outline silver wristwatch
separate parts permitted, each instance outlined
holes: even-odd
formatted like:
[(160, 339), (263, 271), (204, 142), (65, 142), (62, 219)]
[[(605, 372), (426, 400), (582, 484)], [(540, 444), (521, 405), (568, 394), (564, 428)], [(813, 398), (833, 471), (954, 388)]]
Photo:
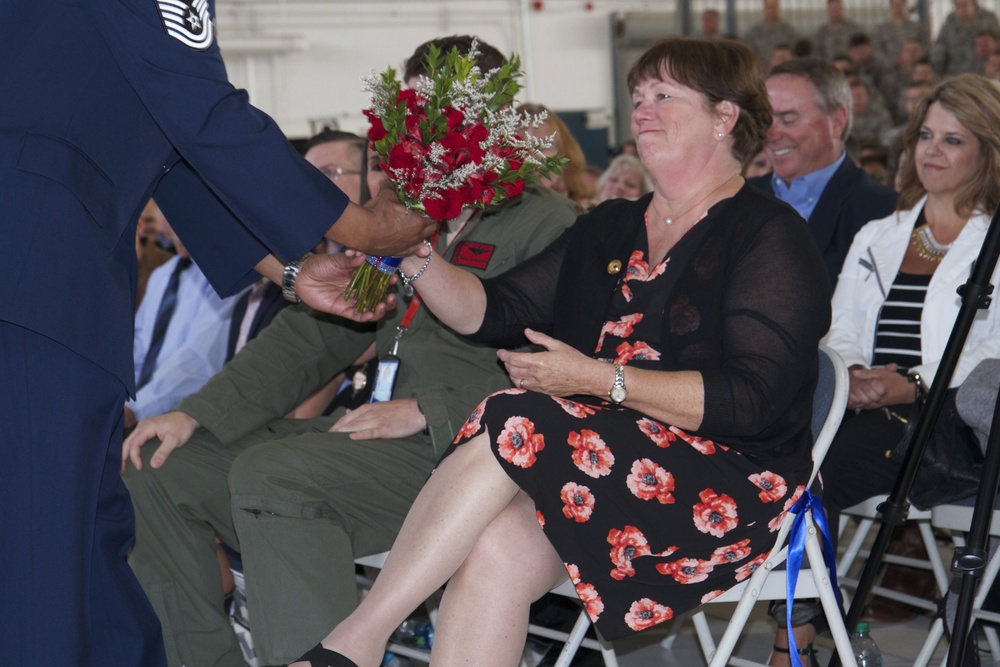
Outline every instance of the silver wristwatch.
[(615, 364), (615, 380), (609, 392), (609, 397), (612, 403), (619, 404), (626, 400), (627, 396), (624, 379), (624, 365), (619, 364)]
[(311, 253), (307, 253), (306, 255), (285, 265), (282, 277), (282, 293), (284, 298), (292, 303), (297, 304), (302, 302), (295, 290), (296, 282), (300, 272), (301, 266)]

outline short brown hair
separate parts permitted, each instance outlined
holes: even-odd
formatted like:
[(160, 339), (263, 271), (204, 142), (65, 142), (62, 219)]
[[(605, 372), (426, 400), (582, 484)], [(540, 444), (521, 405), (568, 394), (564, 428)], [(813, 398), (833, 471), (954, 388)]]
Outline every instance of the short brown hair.
[(940, 83), (918, 103), (911, 114), (909, 122), (903, 134), (903, 150), (908, 157), (901, 170), (899, 210), (912, 209), (926, 192), (918, 176), (913, 155), (929, 107), (934, 103), (938, 103), (955, 117), (962, 126), (977, 138), (980, 147), (977, 170), (972, 180), (961, 188), (955, 200), (956, 213), (965, 217), (979, 211), (991, 214), (1000, 204), (1000, 91), (994, 83), (982, 75), (965, 73), (949, 78)]
[(482, 73), (501, 67), (506, 63), (507, 59), (498, 49), (478, 38), (470, 35), (453, 35), (445, 37), (440, 37), (426, 42), (417, 47), (413, 54), (409, 57), (404, 65), (404, 72), (403, 79), (404, 83), (415, 77), (427, 75), (426, 64), (425, 60), (432, 45), (440, 49), (442, 54), (446, 54), (454, 48), (462, 55), (469, 54), (474, 41), (477, 45), (478, 52), (476, 63)]
[(734, 157), (741, 163), (750, 158), (764, 140), (772, 118), (771, 107), (756, 55), (750, 47), (734, 40), (724, 39), (709, 40), (684, 37), (669, 37), (655, 44), (639, 57), (628, 73), (627, 84), (630, 91), (646, 79), (659, 79), (668, 76), (684, 86), (702, 94), (712, 108), (721, 101), (730, 101), (739, 108), (740, 112), (732, 133)]

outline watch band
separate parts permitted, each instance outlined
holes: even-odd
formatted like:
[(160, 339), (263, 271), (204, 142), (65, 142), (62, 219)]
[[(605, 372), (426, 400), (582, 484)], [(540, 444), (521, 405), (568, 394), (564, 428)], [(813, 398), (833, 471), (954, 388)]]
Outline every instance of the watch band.
[(284, 298), (292, 303), (296, 304), (301, 303), (301, 299), (297, 294), (295, 290), (296, 283), (303, 263), (312, 253), (307, 253), (306, 255), (285, 265), (282, 276), (282, 293)]
[(611, 402), (617, 405), (622, 403), (627, 397), (627, 393), (625, 388), (624, 375), (624, 365), (620, 364), (614, 364), (615, 374), (615, 379), (613, 384), (608, 393)]
[(918, 372), (912, 371), (906, 374), (907, 380), (915, 385), (915, 400), (923, 400), (926, 396), (926, 390), (923, 384), (922, 376)]

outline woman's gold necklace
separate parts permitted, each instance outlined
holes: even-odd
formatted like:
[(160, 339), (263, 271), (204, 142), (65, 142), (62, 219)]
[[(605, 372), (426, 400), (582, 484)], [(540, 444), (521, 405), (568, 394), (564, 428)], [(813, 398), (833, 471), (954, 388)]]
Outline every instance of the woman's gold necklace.
[(940, 262), (953, 244), (941, 244), (935, 239), (929, 226), (926, 223), (915, 228), (911, 235), (911, 243), (920, 258), (931, 262)]

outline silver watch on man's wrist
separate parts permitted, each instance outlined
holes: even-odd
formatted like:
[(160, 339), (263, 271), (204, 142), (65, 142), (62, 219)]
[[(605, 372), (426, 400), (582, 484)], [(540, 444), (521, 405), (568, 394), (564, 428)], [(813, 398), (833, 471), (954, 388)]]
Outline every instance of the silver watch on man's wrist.
[(284, 298), (292, 303), (297, 304), (302, 302), (295, 290), (296, 283), (303, 263), (312, 253), (307, 253), (306, 255), (285, 265), (282, 276), (282, 293)]

